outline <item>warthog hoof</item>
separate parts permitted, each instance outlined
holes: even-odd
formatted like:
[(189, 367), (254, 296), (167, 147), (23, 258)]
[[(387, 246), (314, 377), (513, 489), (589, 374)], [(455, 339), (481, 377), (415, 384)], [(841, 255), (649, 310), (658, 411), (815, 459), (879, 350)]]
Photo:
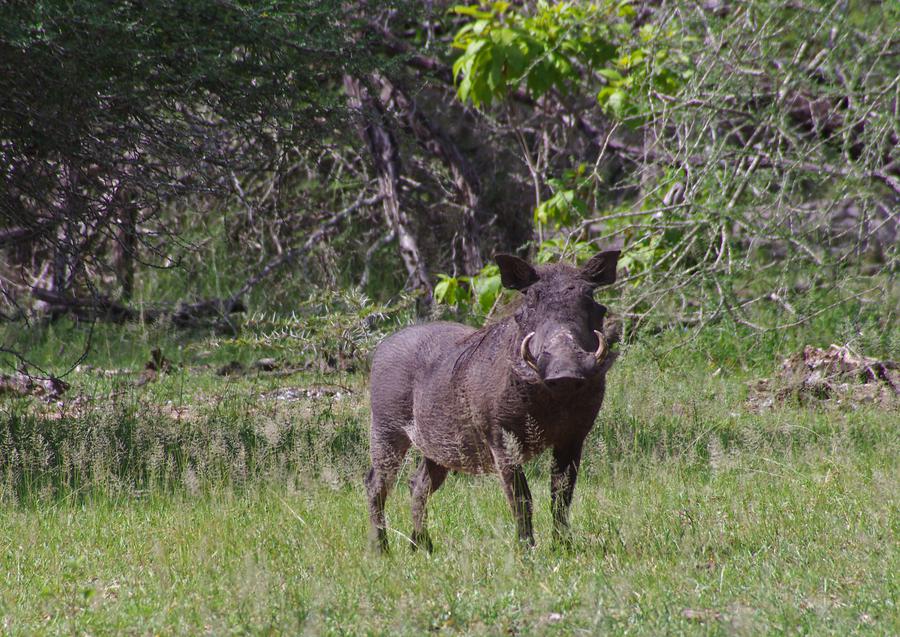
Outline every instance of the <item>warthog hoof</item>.
[(423, 549), (429, 553), (432, 553), (434, 549), (432, 541), (428, 532), (426, 531), (419, 533), (413, 533), (411, 537), (411, 548), (413, 552), (420, 548)]

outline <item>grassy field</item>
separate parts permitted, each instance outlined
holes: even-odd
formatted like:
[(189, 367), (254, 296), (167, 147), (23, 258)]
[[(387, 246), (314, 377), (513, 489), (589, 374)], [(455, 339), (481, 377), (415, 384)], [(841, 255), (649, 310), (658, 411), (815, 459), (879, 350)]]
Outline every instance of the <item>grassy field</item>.
[[(773, 372), (795, 341), (762, 342), (751, 348), (724, 332), (675, 350), (671, 334), (629, 345), (611, 374), (608, 398), (588, 445), (572, 512), (572, 541), (565, 547), (551, 543), (546, 457), (527, 467), (536, 501), (536, 549), (517, 548), (511, 516), (495, 479), (453, 476), (430, 502), (430, 527), (437, 551), (431, 555), (408, 550), (410, 459), (388, 508), (393, 553), (381, 558), (367, 551), (367, 523), (361, 480), (367, 464), (367, 401), (365, 373), (286, 370), (289, 355), (200, 340), (162, 345), (179, 367), (140, 387), (134, 374), (100, 374), (102, 366), (138, 369), (155, 339), (111, 332), (102, 335), (88, 368), (69, 376), (73, 387), (62, 402), (5, 399), (0, 405), (0, 634), (455, 634), (899, 634), (900, 418), (892, 407), (791, 400), (760, 410), (747, 405), (747, 382)], [(219, 365), (275, 353), (283, 371), (219, 376)], [(891, 330), (879, 337), (887, 349), (898, 337)], [(44, 351), (58, 351), (50, 336)]]

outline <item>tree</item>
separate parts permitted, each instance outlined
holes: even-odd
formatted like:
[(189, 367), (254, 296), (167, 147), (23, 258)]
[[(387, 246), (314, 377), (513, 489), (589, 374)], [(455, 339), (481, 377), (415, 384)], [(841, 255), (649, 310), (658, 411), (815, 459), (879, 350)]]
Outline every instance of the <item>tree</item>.
[[(889, 276), (895, 269), (900, 170), (896, 116), (896, 9), (889, 3), (774, 3), (543, 2), (456, 6), (451, 3), (338, 3), (283, 1), (265, 6), (232, 1), (112, 3), (46, 1), (0, 7), (0, 169), (2, 173), (0, 240), (10, 258), (0, 274), (9, 299), (26, 290), (54, 307), (90, 309), (79, 295), (92, 292), (96, 308), (116, 318), (135, 315), (128, 299), (142, 268), (175, 265), (181, 230), (222, 210), (231, 268), (222, 293), (189, 305), (203, 312), (225, 312), (286, 264), (304, 260), (304, 278), (334, 286), (361, 282), (386, 299), (402, 284), (456, 303), (475, 298), (488, 311), (496, 273), (483, 267), (492, 251), (532, 250), (540, 260), (587, 257), (603, 243), (623, 243), (625, 313), (639, 322), (654, 314), (692, 325), (729, 315), (749, 323), (743, 309), (753, 304), (797, 310), (797, 272), (828, 273), (833, 288), (848, 283), (840, 274), (868, 259)], [(747, 290), (768, 256), (779, 262), (773, 290)], [(371, 272), (390, 273), (374, 283)]]
[[(273, 165), (284, 148), (310, 147), (335, 130), (330, 121), (343, 109), (338, 93), (340, 76), (346, 69), (367, 68), (359, 45), (350, 38), (343, 7), (339, 2), (275, 1), (264, 6), (251, 2), (207, 0), (152, 0), (145, 2), (38, 1), (4, 3), (0, 9), (0, 245), (17, 245), (13, 267), (4, 272), (8, 284), (33, 287), (62, 302), (95, 287), (98, 274), (118, 274), (122, 298), (131, 295), (134, 259), (147, 260), (164, 267), (171, 264), (166, 241), (178, 235), (177, 224), (160, 213), (172, 202), (196, 194), (233, 193), (235, 177)], [(119, 256), (107, 260), (110, 249)]]
[[(469, 19), (457, 31), (453, 43), (462, 51), (452, 66), (459, 98), (505, 123), (519, 142), (533, 181), (540, 254), (591, 254), (584, 248), (606, 242), (624, 244), (626, 314), (640, 321), (664, 309), (663, 320), (703, 325), (725, 316), (754, 327), (744, 311), (750, 304), (773, 305), (774, 327), (808, 319), (791, 299), (809, 288), (798, 280), (809, 273), (851, 302), (862, 288), (838, 273), (861, 269), (863, 255), (877, 263), (887, 286), (898, 262), (900, 164), (896, 93), (897, 76), (896, 8), (877, 3), (830, 2), (786, 5), (761, 1), (706, 9), (691, 3), (542, 3), (526, 8), (503, 2), (454, 9)], [(571, 143), (572, 128), (591, 142), (588, 150)], [(757, 269), (767, 267), (769, 289), (758, 286)]]

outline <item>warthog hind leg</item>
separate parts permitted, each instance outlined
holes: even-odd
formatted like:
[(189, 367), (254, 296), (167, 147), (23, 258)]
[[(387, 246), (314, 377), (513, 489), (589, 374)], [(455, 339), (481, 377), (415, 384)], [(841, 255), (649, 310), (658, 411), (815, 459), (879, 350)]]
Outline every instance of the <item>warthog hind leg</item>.
[(365, 478), (365, 482), (371, 527), (371, 539), (374, 549), (385, 553), (388, 549), (388, 542), (384, 509), (387, 497), (396, 480), (397, 475), (410, 445), (409, 439), (404, 435), (397, 434), (378, 438), (373, 438), (371, 446), (372, 466)]
[(434, 549), (426, 527), (427, 507), (428, 497), (436, 491), (444, 481), (448, 473), (448, 469), (427, 458), (423, 459), (410, 481), (410, 485), (412, 493), (412, 508), (413, 529), (411, 538), (413, 550), (420, 547), (430, 552)]

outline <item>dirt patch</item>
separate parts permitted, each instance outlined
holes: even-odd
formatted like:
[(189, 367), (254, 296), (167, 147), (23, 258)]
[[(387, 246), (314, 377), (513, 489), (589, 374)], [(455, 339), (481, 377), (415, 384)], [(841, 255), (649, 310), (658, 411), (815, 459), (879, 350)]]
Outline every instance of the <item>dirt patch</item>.
[(722, 613), (713, 609), (693, 609), (687, 608), (682, 611), (681, 615), (686, 619), (699, 622), (720, 621), (723, 617)]
[(261, 398), (265, 399), (289, 402), (294, 402), (305, 399), (321, 399), (326, 398), (334, 400), (340, 400), (349, 394), (354, 393), (349, 388), (337, 385), (318, 385), (309, 387), (283, 387), (260, 395)]
[(831, 345), (827, 350), (807, 345), (803, 350), (788, 357), (782, 362), (781, 368), (775, 378), (758, 380), (751, 383), (748, 402), (753, 410), (765, 409), (792, 399), (805, 403), (823, 403), (855, 405), (874, 404), (887, 408), (900, 406), (900, 366), (896, 361), (881, 360), (861, 355), (846, 346)]

